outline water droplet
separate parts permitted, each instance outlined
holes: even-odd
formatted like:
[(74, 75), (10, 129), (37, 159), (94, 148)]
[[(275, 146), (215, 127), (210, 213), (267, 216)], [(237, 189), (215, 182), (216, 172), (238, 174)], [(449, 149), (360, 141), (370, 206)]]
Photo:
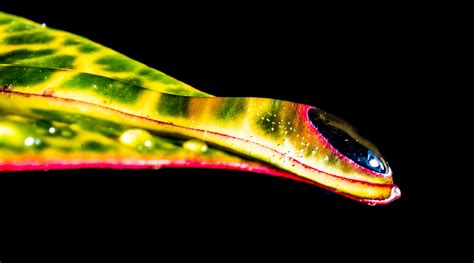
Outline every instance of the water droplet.
[(208, 150), (208, 147), (206, 143), (202, 141), (193, 139), (185, 142), (183, 144), (184, 149), (194, 152), (201, 153), (199, 152), (204, 152)]
[(47, 27), (46, 23), (42, 23), (41, 26), (42, 28), (46, 28)]
[(30, 146), (34, 145), (35, 141), (35, 138), (31, 137), (27, 137), (24, 141), (25, 146), (29, 147)]
[(369, 165), (374, 168), (376, 168), (380, 166), (380, 163), (377, 159), (373, 158), (369, 160)]
[(154, 138), (148, 131), (141, 129), (129, 129), (122, 133), (119, 138), (119, 141), (123, 144), (136, 149), (139, 151), (143, 151), (150, 150), (154, 147), (155, 143), (154, 142)]

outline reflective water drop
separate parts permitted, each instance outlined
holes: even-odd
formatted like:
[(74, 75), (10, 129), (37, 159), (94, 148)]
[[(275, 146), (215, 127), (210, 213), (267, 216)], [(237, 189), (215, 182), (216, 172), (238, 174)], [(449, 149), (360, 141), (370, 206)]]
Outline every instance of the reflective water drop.
[(24, 146), (29, 147), (33, 147), (40, 146), (42, 145), (42, 141), (39, 137), (29, 136), (24, 141)]
[(33, 145), (35, 142), (35, 138), (31, 137), (27, 137), (24, 141), (24, 145), (28, 147)]
[(56, 134), (56, 130), (57, 131), (55, 127), (51, 127), (48, 129), (48, 133), (54, 135), (52, 134)]
[(207, 151), (208, 147), (206, 143), (202, 141), (193, 139), (191, 140), (189, 140), (184, 143), (183, 142), (183, 147), (187, 150), (198, 153)]
[(375, 168), (379, 167), (380, 166), (380, 162), (376, 159), (370, 159), (369, 161), (369, 165)]
[(136, 149), (139, 151), (145, 151), (153, 149), (154, 145), (155, 145), (154, 141), (154, 137), (147, 131), (142, 129), (129, 129), (122, 133), (119, 139), (119, 141), (123, 144)]
[(4, 146), (8, 146), (19, 149), (20, 148), (31, 148), (43, 145), (42, 144), (42, 141), (40, 136), (29, 126), (22, 123), (8, 122), (4, 122), (0, 121), (0, 145)]

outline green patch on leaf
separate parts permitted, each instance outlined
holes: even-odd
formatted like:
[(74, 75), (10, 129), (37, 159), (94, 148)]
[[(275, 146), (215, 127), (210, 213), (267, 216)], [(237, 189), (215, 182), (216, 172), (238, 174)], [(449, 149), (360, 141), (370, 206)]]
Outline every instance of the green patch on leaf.
[(178, 84), (179, 82), (173, 78), (167, 75), (156, 70), (151, 69), (147, 68), (143, 68), (145, 69), (142, 69), (137, 73), (141, 76), (145, 77), (150, 80), (153, 81), (157, 81), (166, 84)]
[(282, 136), (281, 127), (280, 129), (279, 122), (281, 121), (280, 114), (282, 101), (277, 100), (273, 100), (271, 104), (271, 106), (270, 111), (269, 111), (260, 118), (258, 118), (257, 123), (258, 127), (265, 133), (273, 137), (277, 138)]
[(82, 42), (72, 39), (68, 39), (64, 41), (63, 45), (68, 46), (73, 46), (81, 44)]
[(65, 83), (64, 82), (64, 87), (90, 90), (103, 96), (114, 101), (130, 104), (134, 103), (142, 92), (143, 90), (142, 88), (128, 84), (123, 82), (117, 81), (102, 77), (89, 74), (82, 73), (75, 76)]
[(43, 82), (49, 78), (55, 71), (51, 69), (41, 68), (26, 67), (6, 66), (0, 66), (0, 86), (10, 86), (14, 87), (18, 85), (23, 86), (35, 85), (39, 83)]
[(85, 53), (86, 54), (95, 52), (99, 50), (100, 48), (95, 45), (90, 44), (88, 43), (84, 43), (78, 47), (78, 49), (81, 53)]
[(2, 25), (7, 24), (12, 22), (14, 20), (11, 18), (1, 18), (0, 21), (0, 25)]
[(133, 62), (126, 58), (122, 56), (119, 56), (115, 55), (113, 56), (109, 56), (103, 57), (97, 60), (96, 59), (96, 63), (104, 66), (104, 70), (112, 72), (129, 72), (134, 70), (135, 66)]
[(112, 146), (103, 144), (99, 142), (95, 141), (86, 141), (85, 143), (81, 145), (81, 147), (83, 150), (90, 151), (101, 152), (105, 152), (113, 148)]
[(56, 68), (61, 68), (72, 69), (74, 68), (74, 64), (75, 56), (67, 55), (56, 55), (58, 56), (54, 56), (42, 59), (36, 60), (31, 60), (28, 64), (28, 65), (33, 66), (43, 67)]
[(158, 112), (163, 115), (169, 116), (182, 117), (187, 117), (189, 113), (188, 114), (190, 99), (190, 97), (177, 96), (173, 95), (166, 94), (162, 94), (160, 98), (160, 100), (158, 104)]
[(143, 83), (141, 79), (133, 77), (129, 77), (131, 78), (126, 78), (121, 80), (132, 85), (141, 87), (142, 85), (143, 87)]
[(37, 50), (23, 49), (19, 49), (21, 50), (16, 50), (1, 54), (0, 55), (0, 63), (5, 64), (13, 64), (19, 60), (35, 58), (46, 56), (54, 54), (55, 50), (53, 49), (43, 49)]
[(217, 112), (217, 118), (223, 120), (233, 120), (239, 117), (244, 113), (246, 105), (245, 100), (245, 98), (224, 98), (222, 103), (218, 109)]
[(17, 22), (12, 24), (11, 24), (6, 31), (12, 33), (17, 32), (21, 32), (35, 29), (39, 28), (37, 26), (25, 23)]
[(4, 39), (4, 43), (10, 45), (34, 44), (46, 44), (54, 40), (55, 37), (46, 33), (47, 32), (34, 32), (32, 33), (26, 33), (18, 35), (9, 36)]

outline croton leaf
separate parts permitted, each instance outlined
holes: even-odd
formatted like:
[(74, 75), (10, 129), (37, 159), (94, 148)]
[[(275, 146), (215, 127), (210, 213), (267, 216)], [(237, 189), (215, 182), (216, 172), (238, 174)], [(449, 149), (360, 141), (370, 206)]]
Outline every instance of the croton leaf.
[(376, 148), (357, 134), (349, 124), (315, 107), (281, 100), (237, 97), (233, 98), (213, 97), (145, 65), (84, 38), (65, 32), (51, 29), (28, 20), (0, 12), (0, 133), (0, 171), (91, 168), (129, 169), (149, 169), (165, 167), (195, 167), (235, 169), (281, 176), (318, 185), (356, 200), (373, 204), (386, 204), (400, 196), (400, 190), (394, 185), (391, 170)]

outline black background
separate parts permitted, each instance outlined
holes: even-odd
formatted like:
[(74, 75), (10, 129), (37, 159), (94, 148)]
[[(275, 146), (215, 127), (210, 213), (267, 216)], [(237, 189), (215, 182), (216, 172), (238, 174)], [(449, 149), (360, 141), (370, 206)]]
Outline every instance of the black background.
[[(423, 145), (418, 141), (419, 127), (425, 125), (418, 94), (424, 92), (424, 66), (427, 49), (422, 40), (430, 23), (419, 17), (421, 11), (408, 6), (313, 6), (294, 3), (259, 5), (241, 2), (208, 5), (179, 2), (153, 5), (147, 1), (133, 1), (100, 7), (98, 1), (61, 2), (51, 6), (45, 1), (25, 4), (19, 1), (1, 1), (0, 10), (22, 16), (55, 28), (81, 35), (164, 72), (201, 90), (217, 96), (249, 96), (278, 98), (317, 106), (350, 122), (366, 137), (377, 145), (393, 169), (395, 183), (401, 188), (402, 198), (388, 205), (371, 207), (305, 184), (275, 177), (230, 171), (190, 169), (165, 169), (157, 171), (84, 170), (5, 174), (0, 175), (0, 190), (3, 218), (7, 218), (13, 233), (39, 233), (34, 242), (41, 242), (41, 237), (52, 236), (57, 240), (67, 240), (77, 236), (98, 244), (114, 242), (155, 244), (158, 240), (173, 244), (203, 245), (213, 253), (231, 248), (227, 256), (236, 256), (251, 247), (260, 252), (264, 244), (273, 244), (269, 254), (278, 255), (293, 246), (311, 254), (317, 241), (344, 250), (355, 247), (364, 258), (371, 259), (373, 250), (383, 251), (394, 249), (391, 254), (410, 250), (421, 252), (414, 244), (425, 242), (440, 233), (426, 226), (427, 215), (432, 213), (431, 199), (424, 191), (427, 182), (420, 166)], [(241, 239), (240, 246), (226, 244)], [(438, 210), (446, 204), (436, 203)]]

